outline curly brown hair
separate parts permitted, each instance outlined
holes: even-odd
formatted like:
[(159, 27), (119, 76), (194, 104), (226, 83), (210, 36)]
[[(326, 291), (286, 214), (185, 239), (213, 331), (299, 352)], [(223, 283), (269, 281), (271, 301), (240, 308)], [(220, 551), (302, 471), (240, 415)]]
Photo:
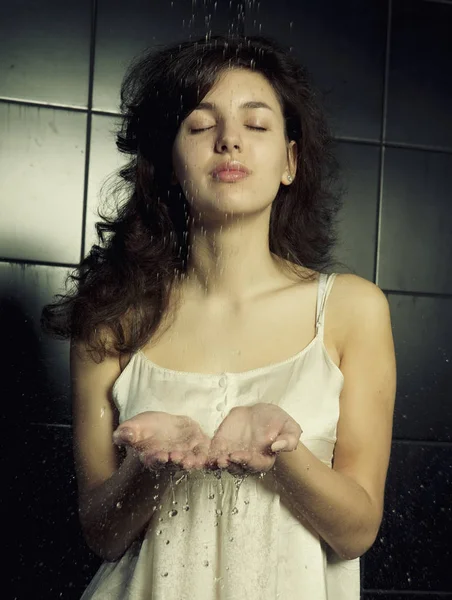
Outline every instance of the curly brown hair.
[[(68, 293), (55, 295), (59, 300), (43, 307), (40, 324), (44, 332), (58, 338), (82, 339), (95, 360), (103, 360), (107, 352), (132, 353), (145, 345), (155, 333), (169, 308), (170, 293), (176, 280), (186, 272), (189, 247), (187, 241), (190, 218), (190, 208), (180, 187), (170, 185), (172, 172), (171, 151), (179, 126), (211, 89), (223, 71), (234, 67), (260, 72), (272, 85), (283, 109), (286, 137), (297, 142), (297, 177), (291, 186), (281, 185), (271, 207), (269, 238), (270, 252), (290, 262), (296, 274), (301, 277), (299, 266), (325, 273), (338, 263), (331, 257), (337, 238), (335, 217), (342, 204), (342, 195), (337, 184), (338, 165), (333, 148), (334, 144), (318, 92), (312, 85), (309, 74), (285, 48), (270, 37), (233, 35), (228, 37), (220, 36), (145, 50), (132, 61), (121, 85), (121, 121), (116, 133), (116, 148), (132, 157), (125, 167), (119, 170), (120, 179), (111, 192), (111, 196), (125, 191), (126, 202), (118, 204), (112, 217), (97, 211), (102, 221), (95, 223), (99, 244), (94, 244), (89, 253), (66, 279), (76, 282)], [(110, 344), (100, 331), (109, 331)]]

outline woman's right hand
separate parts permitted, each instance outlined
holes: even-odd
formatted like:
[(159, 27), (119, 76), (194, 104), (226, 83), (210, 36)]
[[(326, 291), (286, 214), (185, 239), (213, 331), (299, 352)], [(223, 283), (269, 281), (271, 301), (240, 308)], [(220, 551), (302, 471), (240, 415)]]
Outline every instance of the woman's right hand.
[(145, 466), (153, 470), (169, 469), (174, 470), (181, 468), (185, 470), (205, 468), (211, 440), (202, 430), (199, 424), (188, 416), (174, 415), (159, 411), (147, 411), (137, 415), (121, 424), (113, 434), (113, 442), (119, 446), (128, 446), (134, 449)]

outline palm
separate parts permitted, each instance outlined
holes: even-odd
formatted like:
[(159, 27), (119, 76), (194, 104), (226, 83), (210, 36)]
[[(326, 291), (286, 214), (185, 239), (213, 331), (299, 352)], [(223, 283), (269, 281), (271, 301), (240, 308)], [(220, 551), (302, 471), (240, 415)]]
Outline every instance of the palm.
[(273, 467), (278, 451), (291, 451), (296, 448), (302, 431), (297, 422), (281, 408), (275, 405), (262, 403), (247, 407), (234, 407), (218, 428), (211, 442), (207, 463), (210, 467), (227, 468), (231, 473), (256, 472), (267, 472)]

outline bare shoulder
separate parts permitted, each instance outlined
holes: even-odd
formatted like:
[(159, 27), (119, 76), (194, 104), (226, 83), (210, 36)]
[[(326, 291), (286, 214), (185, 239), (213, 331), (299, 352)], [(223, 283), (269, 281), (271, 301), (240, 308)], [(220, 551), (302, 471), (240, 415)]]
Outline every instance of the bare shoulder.
[(385, 294), (378, 285), (358, 275), (345, 273), (347, 274), (337, 274), (335, 282), (333, 287), (336, 301), (342, 303), (342, 308), (348, 307), (355, 315), (368, 307), (387, 304), (387, 299)]
[(382, 295), (385, 297), (384, 293), (378, 285), (358, 275), (349, 273), (338, 273), (335, 280), (334, 287), (336, 290), (340, 290), (341, 297), (349, 296), (350, 301), (356, 300), (359, 302), (362, 298), (364, 296), (368, 298), (377, 297)]
[(346, 273), (345, 274), (337, 273), (331, 292), (331, 299), (329, 308), (335, 331), (341, 355), (342, 355), (347, 338), (368, 319), (373, 318), (383, 319), (389, 316), (389, 305), (385, 294), (378, 285), (358, 275)]

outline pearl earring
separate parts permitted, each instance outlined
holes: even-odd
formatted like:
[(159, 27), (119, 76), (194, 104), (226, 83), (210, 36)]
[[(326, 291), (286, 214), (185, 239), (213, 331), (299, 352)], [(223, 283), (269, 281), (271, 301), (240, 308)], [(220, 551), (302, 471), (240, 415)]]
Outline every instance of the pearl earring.
[(291, 182), (292, 180), (292, 179), (291, 175), (288, 175), (288, 181)]

